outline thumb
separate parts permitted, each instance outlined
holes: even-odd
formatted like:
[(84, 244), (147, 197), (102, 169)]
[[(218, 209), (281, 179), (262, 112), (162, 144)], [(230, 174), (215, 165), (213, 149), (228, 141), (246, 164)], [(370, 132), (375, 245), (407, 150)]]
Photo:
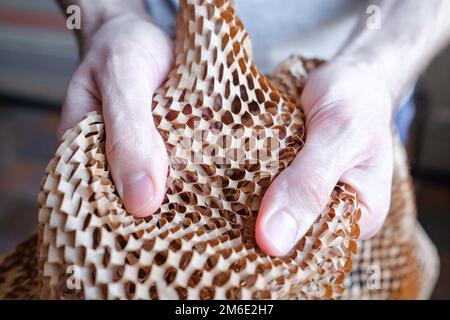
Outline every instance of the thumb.
[[(268, 254), (274, 256), (285, 256), (305, 234), (325, 207), (344, 167), (344, 162), (332, 156), (333, 147), (329, 143), (325, 144), (320, 135), (311, 134), (307, 139), (304, 147), (289, 166), (274, 180), (263, 197), (256, 224), (256, 240), (261, 249)], [(322, 147), (327, 144), (327, 148)]]
[(113, 66), (113, 71), (106, 72), (106, 76), (101, 89), (102, 95), (102, 106), (105, 119), (106, 139), (106, 155), (116, 187), (127, 211), (138, 217), (147, 216), (156, 211), (163, 201), (168, 168), (168, 160), (166, 148), (161, 137), (154, 124), (151, 109), (152, 97), (154, 91), (160, 82), (150, 79), (152, 74), (139, 59), (133, 59), (131, 63), (120, 61), (120, 67)]

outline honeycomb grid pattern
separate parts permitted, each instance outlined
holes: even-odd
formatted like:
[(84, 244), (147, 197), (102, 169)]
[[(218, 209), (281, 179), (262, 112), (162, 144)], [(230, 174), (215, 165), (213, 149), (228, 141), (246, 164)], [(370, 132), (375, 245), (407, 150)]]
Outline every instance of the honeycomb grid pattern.
[[(397, 142), (392, 204), (388, 219), (380, 234), (368, 241), (355, 241), (359, 234), (357, 222), (360, 216), (355, 193), (349, 186), (340, 183), (335, 187), (328, 204), (312, 227), (289, 255), (283, 258), (268, 257), (257, 248), (254, 238), (255, 219), (264, 191), (277, 174), (293, 160), (305, 141), (304, 115), (298, 101), (309, 72), (322, 62), (293, 57), (280, 64), (272, 76), (264, 77), (252, 63), (251, 43), (229, 0), (182, 0), (177, 19), (176, 62), (166, 81), (155, 94), (152, 107), (153, 116), (169, 153), (170, 165), (166, 196), (159, 211), (146, 219), (136, 219), (125, 211), (111, 179), (104, 151), (104, 126), (102, 116), (93, 112), (63, 136), (63, 142), (49, 164), (41, 184), (38, 239), (33, 238), (25, 256), (18, 260), (17, 251), (0, 259), (0, 298), (87, 299), (312, 299), (345, 298), (357, 299), (380, 298), (425, 297), (436, 272), (436, 257), (428, 239), (417, 231), (413, 193), (403, 148)], [(374, 264), (381, 269), (381, 288), (372, 291), (367, 285), (369, 270)], [(20, 279), (34, 272), (40, 282), (19, 286)], [(67, 287), (72, 282), (80, 285), (75, 288)]]
[[(338, 186), (328, 207), (307, 236), (289, 258), (281, 259), (268, 258), (255, 248), (254, 235), (255, 218), (262, 194), (277, 173), (291, 162), (304, 141), (304, 116), (293, 98), (288, 98), (258, 72), (248, 51), (248, 36), (229, 2), (184, 1), (177, 22), (176, 64), (164, 85), (156, 92), (153, 102), (153, 114), (158, 128), (165, 141), (172, 161), (167, 186), (167, 195), (159, 211), (148, 219), (136, 220), (123, 209), (107, 170), (103, 147), (103, 128), (101, 117), (92, 114), (74, 130), (68, 133), (49, 168), (43, 187), (39, 224), (43, 226), (40, 249), (43, 296), (58, 299), (67, 280), (65, 270), (71, 265), (79, 266), (83, 298), (156, 298), (209, 299), (214, 298), (243, 299), (333, 296), (341, 292), (344, 270), (349, 268), (351, 250), (356, 250), (354, 239), (357, 227), (353, 222), (357, 206), (355, 196), (342, 185)], [(203, 159), (198, 159), (197, 151), (177, 158), (178, 153), (186, 140), (190, 140), (188, 151), (199, 150)], [(325, 242), (334, 241), (334, 245), (324, 247), (318, 239), (321, 234)], [(197, 138), (198, 131), (207, 133)]]

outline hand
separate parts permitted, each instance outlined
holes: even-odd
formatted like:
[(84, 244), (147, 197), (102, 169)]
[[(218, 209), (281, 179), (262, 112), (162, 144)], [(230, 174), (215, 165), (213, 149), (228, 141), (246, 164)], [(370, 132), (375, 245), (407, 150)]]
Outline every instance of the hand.
[(89, 34), (84, 33), (82, 38), (84, 58), (75, 73), (69, 85), (63, 107), (62, 116), (58, 136), (62, 135), (64, 131), (83, 119), (86, 113), (93, 110), (102, 111), (106, 129), (106, 150), (107, 158), (115, 184), (127, 210), (137, 216), (149, 215), (158, 209), (164, 197), (168, 165), (167, 153), (163, 141), (154, 124), (151, 111), (152, 95), (165, 78), (172, 62), (173, 56), (171, 42), (162, 31), (149, 22), (146, 18), (134, 13), (121, 13), (103, 21), (99, 27)]
[(337, 182), (341, 181), (348, 184), (356, 190), (362, 212), (362, 217), (359, 223), (361, 228), (361, 239), (367, 239), (375, 235), (382, 225), (389, 209), (393, 166), (391, 123), (394, 101), (383, 78), (377, 75), (376, 69), (366, 65), (359, 65), (337, 60), (321, 67), (312, 73), (301, 96), (301, 103), (306, 115), (306, 143), (289, 167), (282, 172), (271, 184), (264, 197), (260, 208), (256, 226), (256, 239), (261, 249), (270, 255), (277, 256), (285, 256), (305, 234), (325, 207)]

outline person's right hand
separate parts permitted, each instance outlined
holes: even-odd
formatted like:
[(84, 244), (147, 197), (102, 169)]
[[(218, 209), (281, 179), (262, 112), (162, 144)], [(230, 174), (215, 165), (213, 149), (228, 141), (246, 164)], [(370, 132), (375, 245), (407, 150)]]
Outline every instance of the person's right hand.
[(154, 125), (151, 109), (152, 95), (166, 77), (172, 62), (173, 54), (171, 41), (162, 31), (151, 23), (143, 16), (132, 13), (121, 13), (103, 21), (93, 32), (82, 32), (83, 58), (69, 85), (62, 111), (62, 117), (58, 133), (59, 138), (69, 128), (84, 118), (87, 112), (95, 110), (102, 111), (106, 129), (106, 154), (116, 188), (128, 212), (140, 217), (149, 215), (158, 209), (164, 197), (168, 165), (167, 153), (162, 138)]

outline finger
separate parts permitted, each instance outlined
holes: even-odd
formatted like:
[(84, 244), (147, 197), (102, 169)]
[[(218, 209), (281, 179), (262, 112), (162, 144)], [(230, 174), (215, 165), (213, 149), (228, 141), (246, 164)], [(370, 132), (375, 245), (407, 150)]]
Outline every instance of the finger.
[(103, 78), (99, 82), (101, 87), (103, 112), (105, 119), (107, 157), (115, 184), (127, 210), (136, 216), (140, 217), (149, 215), (158, 209), (163, 200), (168, 167), (167, 153), (161, 137), (154, 124), (151, 111), (151, 105), (153, 92), (160, 83), (151, 75), (155, 73), (140, 56), (126, 55), (108, 60), (101, 73)]
[(385, 139), (386, 147), (381, 149), (378, 156), (372, 159), (366, 164), (355, 167), (347, 171), (341, 176), (340, 181), (350, 185), (356, 192), (358, 196), (358, 204), (361, 209), (362, 213), (361, 217), (358, 223), (360, 227), (360, 239), (365, 240), (370, 238), (377, 234), (383, 225), (389, 210), (390, 205), (393, 164), (391, 139)]
[(72, 127), (83, 119), (88, 112), (96, 110), (100, 112), (100, 104), (98, 98), (98, 91), (94, 83), (91, 71), (88, 67), (81, 65), (76, 71), (69, 84), (64, 101), (61, 114), (61, 118), (57, 132), (57, 138), (60, 139), (66, 130)]
[(283, 171), (272, 183), (263, 198), (257, 219), (256, 228), (256, 240), (261, 249), (271, 256), (281, 256), (286, 255), (308, 230), (325, 207), (334, 188), (341, 174), (345, 169), (350, 160), (345, 154), (337, 157), (339, 146), (325, 138), (327, 135), (316, 133), (321, 132), (321, 128), (316, 128), (320, 130), (312, 131), (306, 140), (305, 145), (288, 168)]

